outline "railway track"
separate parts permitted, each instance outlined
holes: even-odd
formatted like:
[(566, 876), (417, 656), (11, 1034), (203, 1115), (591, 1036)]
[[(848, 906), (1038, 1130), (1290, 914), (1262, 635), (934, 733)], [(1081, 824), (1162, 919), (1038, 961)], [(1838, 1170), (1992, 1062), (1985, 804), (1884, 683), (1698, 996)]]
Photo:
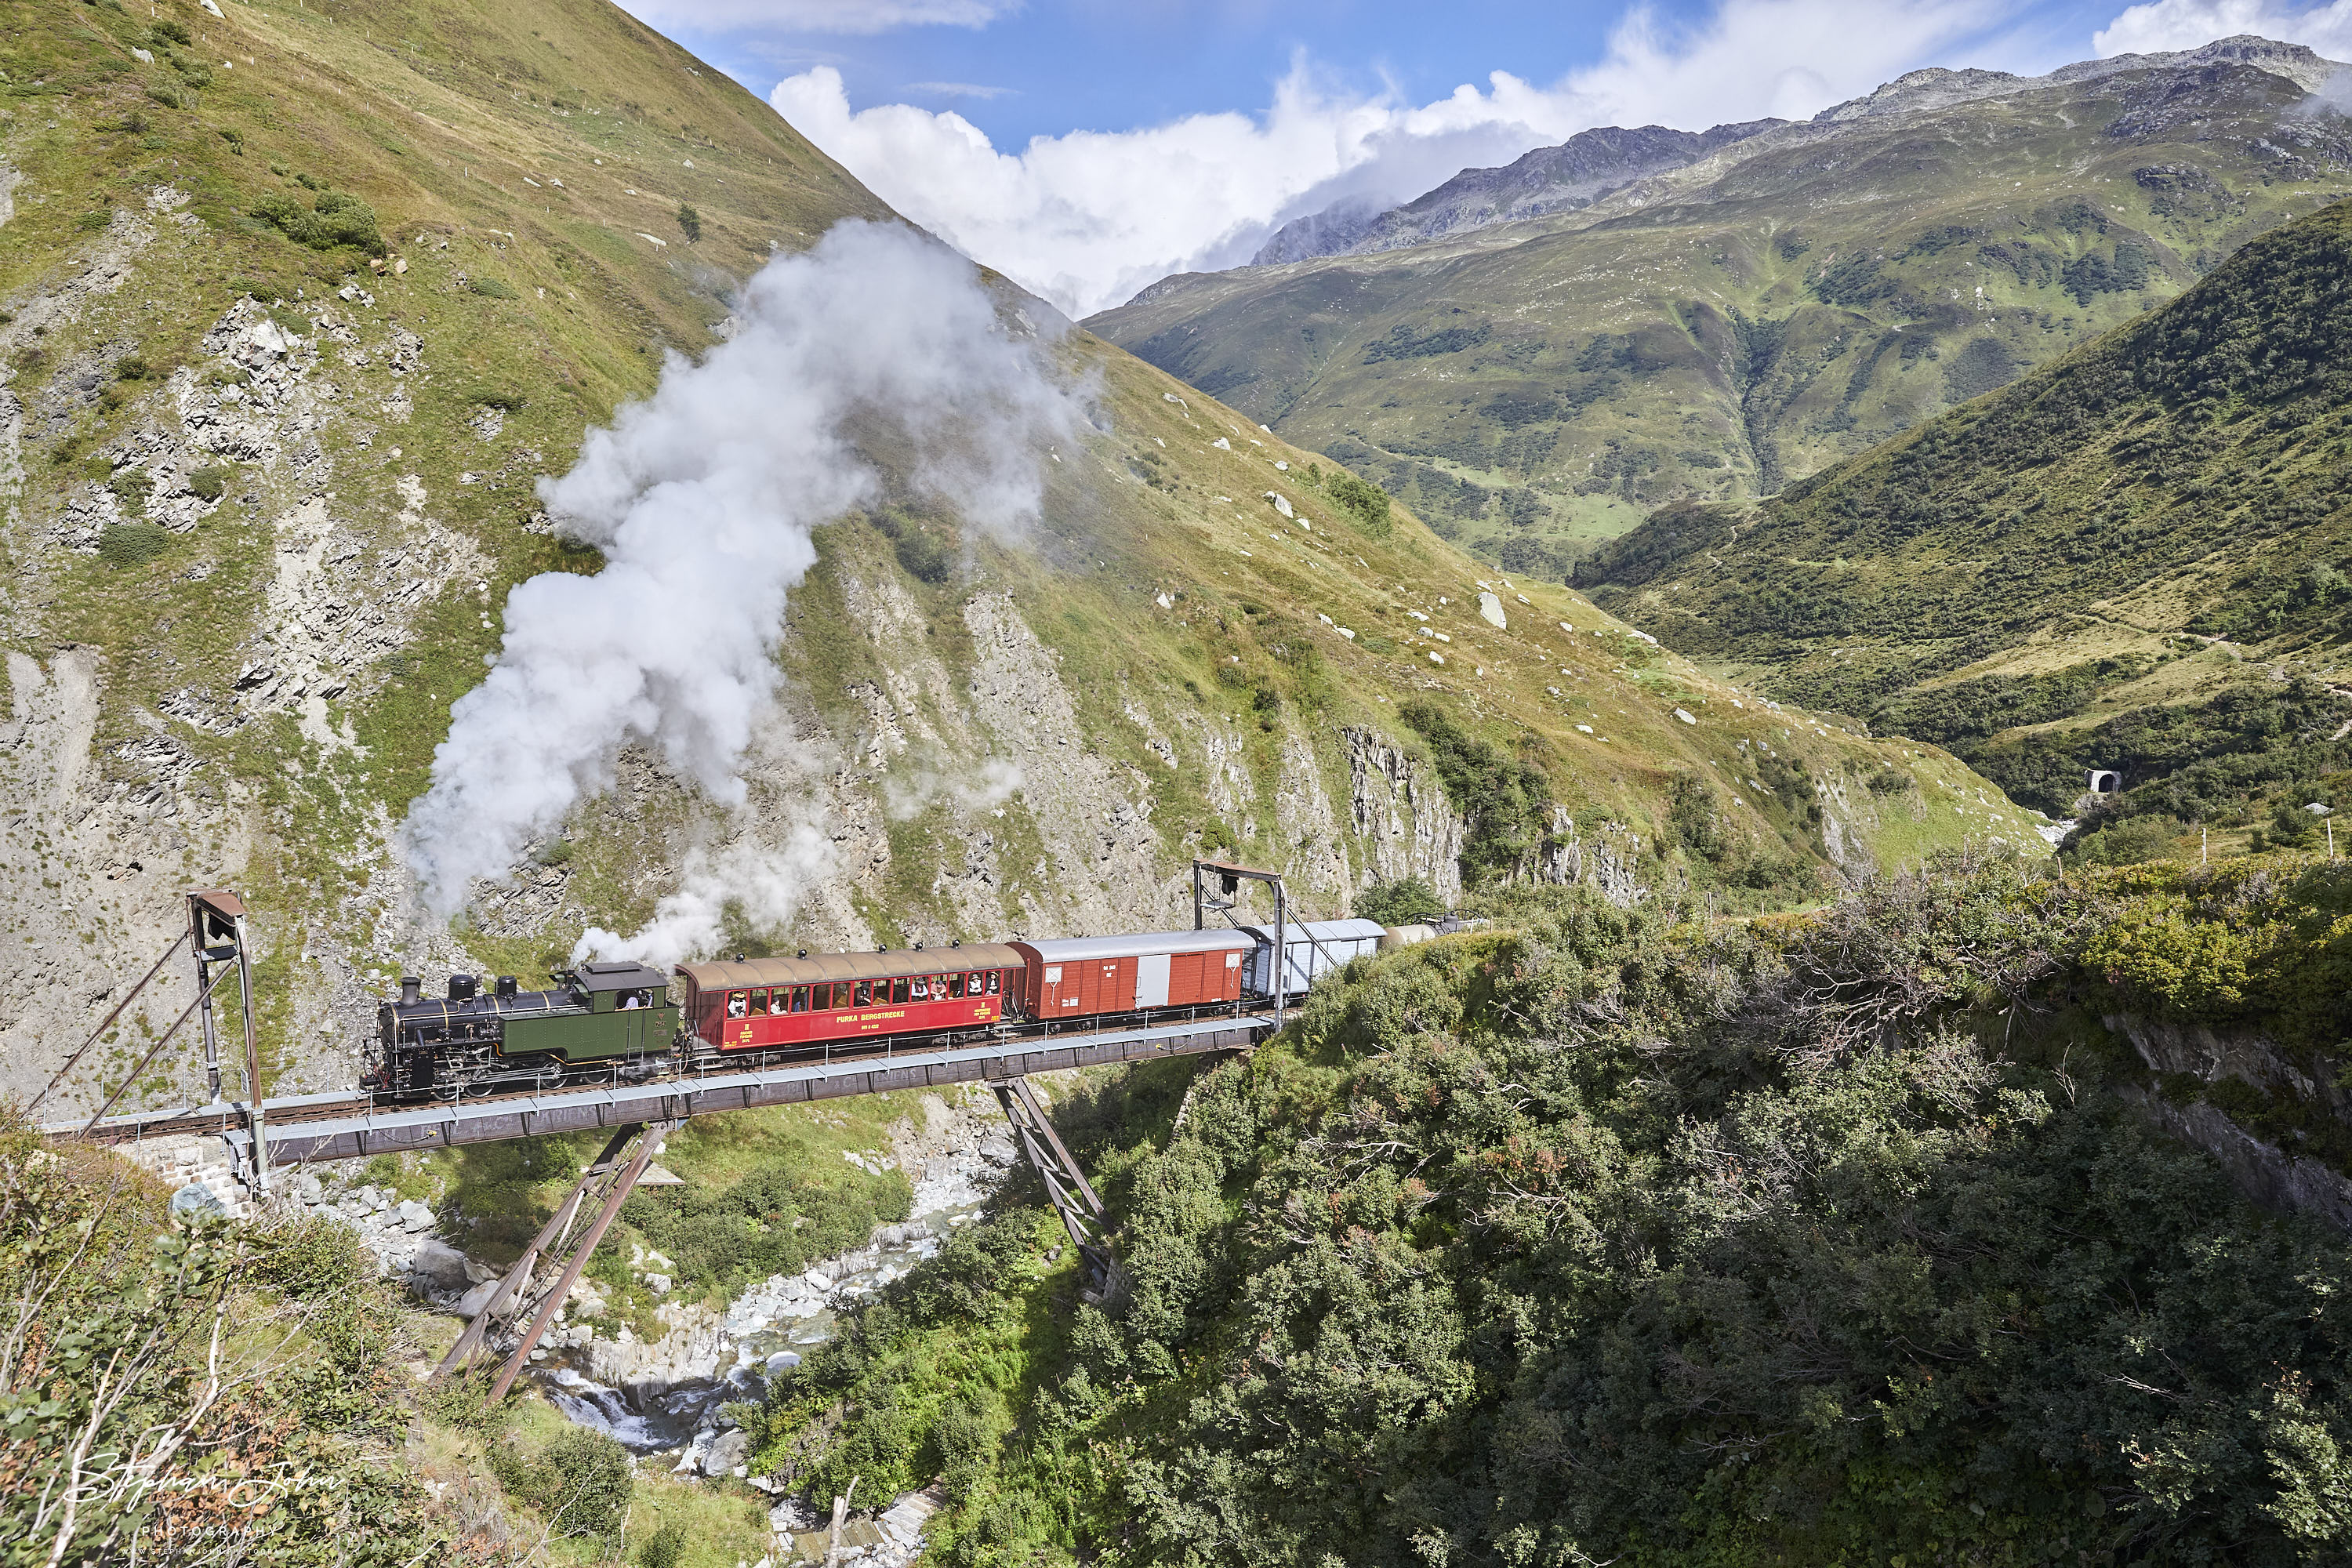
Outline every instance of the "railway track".
[[(1296, 1011), (1171, 1008), (1106, 1021), (1111, 1027), (1058, 1028), (1045, 1023), (988, 1031), (984, 1036), (890, 1039), (869, 1050), (779, 1050), (734, 1058), (704, 1058), (685, 1068), (633, 1080), (586, 1072), (547, 1085), (530, 1085), (444, 1100), (380, 1100), (363, 1090), (263, 1100), (261, 1110), (274, 1163), (287, 1163), (286, 1144), (295, 1159), (356, 1157), (339, 1149), (354, 1141), (370, 1153), (387, 1146), (366, 1135), (372, 1130), (394, 1139), (396, 1128), (435, 1129), (433, 1135), (397, 1140), (402, 1146), (442, 1145), (612, 1123), (608, 1116), (582, 1121), (563, 1112), (640, 1103), (684, 1104), (687, 1114), (859, 1093), (885, 1092), (911, 1084), (969, 1081), (987, 1075), (985, 1068), (1047, 1057), (1080, 1065), (1233, 1047), (1269, 1034)], [(176, 1136), (224, 1135), (242, 1146), (249, 1142), (245, 1107), (236, 1101), (124, 1114), (89, 1126), (80, 1121), (44, 1124), (42, 1131), (112, 1145)], [(465, 1136), (467, 1129), (510, 1128), (479, 1139)], [(794, 1088), (801, 1093), (760, 1094), (759, 1089)], [(701, 1106), (703, 1100), (741, 1100)]]

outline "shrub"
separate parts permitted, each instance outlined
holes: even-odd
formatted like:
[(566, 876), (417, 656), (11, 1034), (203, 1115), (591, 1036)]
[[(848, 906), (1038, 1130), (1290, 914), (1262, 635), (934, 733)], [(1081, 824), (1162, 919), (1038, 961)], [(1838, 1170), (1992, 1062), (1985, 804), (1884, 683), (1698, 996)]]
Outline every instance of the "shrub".
[(197, 468), (187, 475), (186, 483), (188, 490), (201, 500), (207, 501), (218, 500), (225, 492), (234, 470), (226, 467), (215, 465)]
[(1542, 772), (1529, 763), (1507, 757), (1490, 743), (1465, 733), (1434, 703), (1417, 700), (1400, 706), (1399, 718), (1427, 742), (1447, 797), (1467, 820), (1460, 867), (1466, 884), (1482, 877), (1508, 878), (1540, 846), (1550, 806), (1549, 788)]
[(688, 1538), (684, 1521), (673, 1518), (663, 1521), (640, 1548), (638, 1560), (643, 1568), (677, 1568), (684, 1555)]
[(2178, 819), (2167, 815), (2149, 815), (2118, 820), (2081, 837), (2068, 847), (2068, 858), (2085, 864), (2120, 866), (2168, 857), (2183, 826)]
[(346, 193), (322, 192), (308, 212), (292, 195), (280, 192), (266, 195), (252, 210), (250, 215), (277, 227), (288, 239), (320, 251), (348, 247), (380, 253), (384, 247), (375, 212), (366, 203)]
[(115, 374), (120, 381), (140, 381), (147, 378), (150, 369), (147, 362), (142, 357), (135, 355), (127, 355), (116, 363)]
[(127, 467), (113, 471), (105, 482), (108, 489), (122, 502), (132, 504), (142, 503), (152, 491), (153, 483), (152, 477), (143, 469)]
[(617, 1535), (631, 1490), (632, 1474), (625, 1448), (609, 1435), (584, 1427), (572, 1427), (556, 1436), (535, 1453), (525, 1455), (513, 1441), (493, 1447), (491, 1467), (509, 1493), (538, 1509), (553, 1535), (608, 1537)]
[(677, 212), (677, 222), (689, 243), (698, 243), (701, 236), (701, 221), (698, 211), (693, 206), (681, 203)]
[(175, 20), (167, 18), (157, 21), (152, 26), (150, 42), (159, 46), (175, 44), (184, 47), (192, 45), (192, 37), (185, 26)]
[(519, 298), (518, 292), (509, 285), (495, 278), (476, 276), (468, 279), (467, 286), (470, 291), (479, 296), (506, 300), (511, 300)]
[(140, 521), (110, 526), (102, 531), (98, 547), (99, 558), (110, 566), (119, 568), (144, 564), (157, 558), (167, 549), (171, 542), (171, 533), (159, 524)]
[(111, 220), (109, 213), (102, 210), (93, 210), (83, 213), (75, 222), (78, 231), (88, 233), (101, 232), (108, 227)]
[(1378, 486), (1344, 472), (1335, 472), (1325, 486), (1325, 492), (1339, 506), (1350, 522), (1360, 531), (1374, 539), (1387, 536), (1392, 527), (1391, 497)]
[(1358, 893), (1352, 902), (1352, 912), (1357, 918), (1374, 921), (1386, 927), (1404, 924), (1431, 914), (1444, 912), (1445, 907), (1442, 899), (1423, 878), (1405, 877), (1388, 881), (1380, 881)]

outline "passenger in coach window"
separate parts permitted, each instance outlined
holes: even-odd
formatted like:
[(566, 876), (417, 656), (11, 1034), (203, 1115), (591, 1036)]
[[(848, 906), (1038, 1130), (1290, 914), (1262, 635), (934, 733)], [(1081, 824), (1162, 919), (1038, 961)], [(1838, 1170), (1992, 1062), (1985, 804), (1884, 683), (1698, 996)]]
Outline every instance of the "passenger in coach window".
[(747, 1013), (747, 1003), (745, 994), (739, 992), (730, 994), (728, 1002), (728, 1016), (731, 1019), (738, 1019), (745, 1017)]

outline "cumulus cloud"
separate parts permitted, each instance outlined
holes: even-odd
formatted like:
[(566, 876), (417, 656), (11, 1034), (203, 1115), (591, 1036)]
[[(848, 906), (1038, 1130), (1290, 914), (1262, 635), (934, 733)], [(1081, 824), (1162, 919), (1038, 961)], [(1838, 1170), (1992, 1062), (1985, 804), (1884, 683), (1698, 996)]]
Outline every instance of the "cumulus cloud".
[(1681, 26), (1638, 7), (1613, 29), (1602, 59), (1545, 88), (1502, 71), (1424, 105), (1325, 89), (1303, 59), (1295, 60), (1264, 114), (1201, 114), (1136, 131), (1038, 137), (1018, 153), (1001, 152), (963, 116), (898, 103), (853, 110), (838, 70), (821, 65), (779, 82), (770, 101), (790, 121), (902, 213), (1078, 316), (1117, 302), (1170, 272), (1242, 264), (1283, 221), (1344, 202), (1391, 205), (1424, 192), (1465, 166), (1498, 163), (1593, 125), (1661, 122), (1690, 128), (1769, 116), (1798, 118), (1864, 91), (2002, 23), (2018, 0), (1727, 0), (1700, 24)]
[(740, 331), (698, 363), (672, 354), (655, 393), (588, 437), (573, 469), (539, 488), (547, 507), (606, 556), (595, 576), (548, 573), (516, 586), (507, 600), (502, 648), (482, 684), (455, 703), (449, 736), (436, 750), (428, 792), (413, 805), (403, 843), (429, 910), (447, 916), (479, 879), (503, 876), (529, 841), (559, 825), (581, 800), (609, 786), (620, 746), (648, 742), (717, 801), (732, 808), (747, 797), (737, 764), (774, 691), (785, 597), (814, 561), (811, 530), (884, 494), (875, 452), (887, 450), (896, 480), (988, 531), (1013, 531), (1037, 513), (1041, 460), (1055, 438), (1067, 439), (1084, 414), (1074, 392), (1057, 376), (1034, 331), (1008, 328), (968, 262), (898, 225), (838, 224), (811, 252), (772, 261), (747, 285), (737, 305)]
[(623, 0), (624, 8), (647, 24), (667, 31), (713, 32), (747, 28), (839, 35), (871, 35), (923, 26), (949, 26), (976, 28), (1021, 9), (1020, 0)]
[(2352, 0), (2336, 0), (2326, 5), (2298, 6), (2273, 0), (2154, 0), (2126, 8), (2093, 39), (2099, 57), (2191, 49), (2220, 38), (2248, 34), (2305, 46), (2322, 56), (2337, 60), (2352, 60)]

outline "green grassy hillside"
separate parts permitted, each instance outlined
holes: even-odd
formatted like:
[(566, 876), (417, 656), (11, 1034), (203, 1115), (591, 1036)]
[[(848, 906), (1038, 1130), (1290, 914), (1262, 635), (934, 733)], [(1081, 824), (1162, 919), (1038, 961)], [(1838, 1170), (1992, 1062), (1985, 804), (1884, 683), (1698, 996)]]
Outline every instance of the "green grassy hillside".
[[(1880, 744), (1748, 698), (1622, 629), (1577, 594), (1479, 566), (1342, 469), (1084, 332), (1055, 352), (1097, 404), (1094, 430), (1042, 458), (1045, 516), (1026, 540), (983, 537), (948, 509), (901, 502), (823, 528), (779, 654), (784, 694), (746, 754), (747, 808), (727, 812), (646, 749), (448, 930), (422, 919), (392, 839), (500, 635), (505, 594), (531, 574), (601, 567), (538, 510), (533, 481), (568, 469), (584, 432), (656, 383), (665, 352), (698, 353), (731, 331), (738, 285), (843, 218), (888, 214), (754, 99), (607, 5), (282, 5), (21, 8), (0, 52), (11, 216), (0, 224), (7, 701), (0, 768), (12, 790), (0, 895), (20, 955), (0, 1049), (8, 1082), (30, 1090), (170, 935), (182, 888), (234, 882), (259, 910), (266, 1053), (284, 1089), (349, 1084), (376, 997), (403, 972), (541, 972), (588, 926), (634, 930), (704, 857), (784, 858), (803, 884), (788, 918), (725, 901), (731, 947), (855, 945), (1147, 925), (1187, 918), (1186, 859), (1213, 850), (1284, 868), (1304, 909), (1336, 915), (1369, 883), (1418, 877), (1450, 900), (1467, 879), (1596, 879), (1625, 900), (1690, 887), (1742, 903), (1789, 901), (1964, 837), (2029, 838), (2031, 820), (1940, 752)], [(120, 1071), (180, 1005), (169, 998), (116, 1030), (108, 1070)]]
[(1768, 492), (1993, 388), (2180, 291), (2248, 238), (2352, 190), (2352, 146), (2340, 116), (2305, 114), (2305, 90), (2327, 68), (2301, 49), (2236, 39), (2193, 55), (2077, 68), (1954, 103), (1927, 71), (1820, 121), (1770, 131), (1575, 212), (1384, 252), (1170, 279), (1087, 323), (1118, 343), (1389, 486), (1482, 557), (1548, 576), (1675, 500), (1736, 502)]
[(2249, 245), (2179, 300), (1910, 436), (1802, 483), (1750, 513), (1693, 508), (1653, 521), (1594, 562), (1595, 595), (1697, 658), (1758, 677), (1780, 694), (1865, 717), (1875, 726), (1956, 746), (2021, 799), (2063, 811), (2095, 767), (2122, 770), (2147, 849), (2189, 834), (2191, 821), (2298, 842), (2323, 837), (2302, 806), (2345, 804), (2342, 745), (2352, 704), (2336, 687), (2348, 602), (2342, 574), (2352, 538), (2352, 310), (2342, 282), (2352, 264), (2352, 204), (2340, 204)]

